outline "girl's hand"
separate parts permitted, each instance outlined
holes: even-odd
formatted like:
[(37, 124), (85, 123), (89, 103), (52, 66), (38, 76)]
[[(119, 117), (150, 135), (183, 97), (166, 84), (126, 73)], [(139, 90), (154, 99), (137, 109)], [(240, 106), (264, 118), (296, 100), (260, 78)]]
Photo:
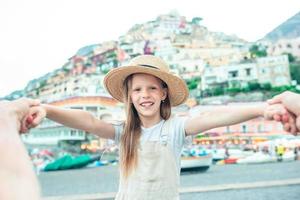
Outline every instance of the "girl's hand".
[(21, 126), (20, 133), (26, 133), (32, 128), (34, 128), (39, 125), (46, 116), (46, 110), (41, 106), (33, 106), (35, 107), (31, 107), (28, 114), (22, 121)]

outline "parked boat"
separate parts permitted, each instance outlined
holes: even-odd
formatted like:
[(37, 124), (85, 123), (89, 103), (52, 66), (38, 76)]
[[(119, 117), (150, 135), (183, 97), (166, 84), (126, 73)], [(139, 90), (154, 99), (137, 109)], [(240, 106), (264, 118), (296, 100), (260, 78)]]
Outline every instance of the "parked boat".
[(227, 164), (236, 164), (238, 159), (239, 158), (226, 158), (228, 159), (224, 159), (224, 163)]
[(283, 161), (294, 161), (295, 160), (295, 156), (294, 152), (290, 151), (286, 152), (282, 157)]
[(212, 155), (207, 153), (205, 150), (205, 149), (194, 148), (188, 149), (185, 148), (182, 152), (181, 161), (181, 171), (195, 170), (199, 170), (204, 171), (208, 170), (212, 163)]
[(86, 155), (82, 155), (75, 157), (74, 157), (70, 155), (66, 155), (64, 156), (59, 158), (53, 162), (45, 166), (44, 171), (54, 171), (58, 170), (75, 169), (84, 167), (93, 162), (100, 159), (100, 155), (94, 156)]
[(211, 165), (212, 161), (212, 157), (209, 153), (209, 155), (203, 156), (184, 157), (181, 158), (181, 171), (185, 171), (195, 169), (199, 170), (204, 171), (208, 170)]
[(245, 164), (260, 163), (264, 163), (277, 162), (277, 158), (261, 152), (258, 152), (248, 157), (239, 159), (237, 161), (238, 164)]

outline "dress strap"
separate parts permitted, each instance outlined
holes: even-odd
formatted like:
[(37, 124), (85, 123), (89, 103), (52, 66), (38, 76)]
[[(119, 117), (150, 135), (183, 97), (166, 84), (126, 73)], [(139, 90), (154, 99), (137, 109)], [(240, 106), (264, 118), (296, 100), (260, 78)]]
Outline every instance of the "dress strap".
[(165, 121), (164, 122), (162, 126), (160, 137), (160, 143), (164, 145), (167, 145), (168, 140), (169, 136), (171, 120), (169, 119)]

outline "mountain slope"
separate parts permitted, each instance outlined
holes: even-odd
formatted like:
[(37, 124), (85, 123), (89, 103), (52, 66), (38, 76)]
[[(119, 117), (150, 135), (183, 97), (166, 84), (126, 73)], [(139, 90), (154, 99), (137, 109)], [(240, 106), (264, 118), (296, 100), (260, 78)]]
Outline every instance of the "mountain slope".
[(297, 13), (297, 14), (290, 18), (286, 21), (277, 27), (265, 36), (264, 39), (274, 41), (276, 41), (281, 38), (293, 38), (300, 37), (300, 12)]

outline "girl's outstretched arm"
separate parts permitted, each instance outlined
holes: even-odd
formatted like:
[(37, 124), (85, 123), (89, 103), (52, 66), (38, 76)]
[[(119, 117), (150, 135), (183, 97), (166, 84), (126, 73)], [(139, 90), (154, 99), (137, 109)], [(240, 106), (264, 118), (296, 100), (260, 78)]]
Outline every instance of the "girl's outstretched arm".
[(100, 137), (110, 139), (114, 139), (115, 134), (113, 125), (105, 122), (96, 118), (90, 113), (86, 111), (82, 110), (74, 109), (67, 109), (49, 105), (43, 104), (41, 107), (45, 110), (46, 116), (49, 119), (62, 124), (69, 127), (86, 131), (90, 133), (92, 133)]
[[(231, 125), (243, 122), (260, 116), (264, 116), (266, 109), (269, 108), (267, 104), (261, 104), (257, 105), (252, 105), (244, 106), (246, 105), (238, 106), (224, 106), (216, 107), (206, 112), (200, 113), (196, 116), (189, 118), (186, 123), (185, 130), (187, 135), (192, 135), (200, 133), (214, 128)], [(283, 114), (287, 111), (282, 107), (269, 111), (276, 113)]]

